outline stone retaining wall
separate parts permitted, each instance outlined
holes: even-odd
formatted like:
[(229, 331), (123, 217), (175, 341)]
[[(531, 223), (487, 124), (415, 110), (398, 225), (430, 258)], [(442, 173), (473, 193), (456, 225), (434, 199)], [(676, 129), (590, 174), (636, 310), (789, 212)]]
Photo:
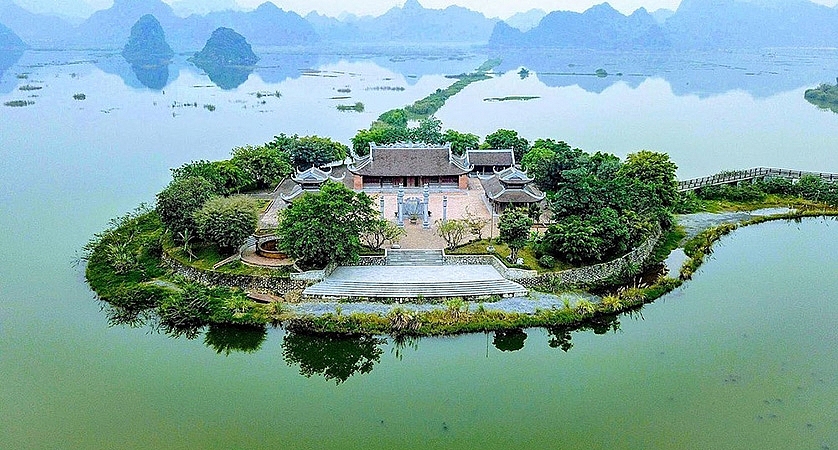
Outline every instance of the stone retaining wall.
[(443, 254), (443, 265), (492, 265), (504, 278), (516, 281), (525, 278), (531, 278), (537, 276), (537, 272), (533, 270), (527, 270), (508, 267), (504, 264), (494, 255), (453, 255)]
[(350, 265), (355, 266), (382, 266), (386, 265), (386, 256), (383, 255), (379, 256), (360, 256), (359, 261)]
[(545, 284), (557, 284), (562, 287), (585, 286), (599, 283), (621, 274), (631, 267), (642, 267), (651, 255), (661, 236), (662, 232), (659, 226), (648, 239), (636, 248), (624, 256), (604, 263), (553, 273), (548, 273), (529, 278), (515, 280), (525, 287), (530, 288)]
[(302, 290), (315, 282), (308, 280), (293, 280), (289, 278), (246, 275), (227, 274), (211, 271), (201, 270), (184, 264), (169, 256), (164, 252), (162, 256), (162, 261), (165, 266), (186, 279), (190, 281), (208, 286), (216, 286), (237, 288), (248, 291), (278, 295), (282, 296), (292, 291)]

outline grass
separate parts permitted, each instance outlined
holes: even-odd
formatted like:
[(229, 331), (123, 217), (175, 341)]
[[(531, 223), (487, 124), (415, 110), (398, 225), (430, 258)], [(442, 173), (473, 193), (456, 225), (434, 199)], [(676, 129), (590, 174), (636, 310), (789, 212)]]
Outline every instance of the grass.
[(41, 86), (29, 85), (31, 84), (25, 84), (27, 85), (20, 86), (18, 89), (21, 91), (34, 91), (43, 89), (43, 87)]
[(5, 106), (10, 107), (23, 107), (33, 105), (35, 104), (35, 102), (30, 100), (12, 100), (14, 101), (9, 101), (4, 103)]
[(285, 278), (294, 270), (290, 267), (286, 267), (274, 269), (270, 268), (251, 267), (238, 261), (232, 262), (216, 269), (212, 268), (218, 263), (232, 255), (226, 254), (220, 254), (216, 246), (201, 244), (192, 246), (191, 249), (194, 258), (189, 255), (182, 247), (176, 246), (170, 241), (166, 245), (166, 250), (167, 254), (181, 263), (204, 271), (221, 273), (235, 275), (244, 275), (264, 277), (280, 277)]
[(792, 197), (769, 194), (763, 199), (757, 201), (743, 202), (739, 202), (724, 200), (700, 200), (704, 212), (718, 213), (725, 212), (739, 212), (752, 211), (767, 208), (818, 208), (827, 207), (824, 204), (812, 201), (802, 199), (798, 197)]
[(651, 261), (657, 263), (664, 261), (672, 251), (679, 247), (681, 243), (686, 236), (686, 233), (683, 227), (679, 226), (675, 226), (670, 230), (664, 233), (662, 237), (659, 241), (652, 254)]
[(404, 91), (407, 89), (404, 87), (398, 86), (394, 87), (390, 86), (374, 86), (370, 87), (365, 87), (365, 91)]
[(342, 112), (353, 111), (360, 113), (364, 112), (366, 106), (361, 102), (357, 102), (353, 105), (336, 105), (336, 109)]
[(205, 104), (204, 107), (207, 110), (211, 112), (215, 111), (216, 110), (216, 106), (212, 104)]
[(73, 95), (73, 99), (76, 100), (81, 101), (86, 100), (86, 95), (83, 93), (77, 93)]
[(527, 101), (541, 98), (538, 96), (508, 96), (504, 97), (494, 97), (484, 98), (483, 101), (488, 102), (493, 102), (516, 101)]
[[(486, 255), (493, 254), (499, 258), (507, 267), (514, 268), (520, 268), (542, 272), (556, 272), (572, 268), (572, 265), (558, 261), (553, 268), (548, 268), (541, 266), (536, 257), (532, 247), (528, 246), (519, 250), (518, 257), (524, 260), (524, 265), (516, 265), (509, 262), (507, 258), (512, 252), (506, 244), (492, 243), (488, 240), (484, 239), (467, 243), (452, 250), (446, 250), (447, 254), (456, 255)], [(495, 248), (495, 253), (490, 253), (486, 250), (491, 245)]]

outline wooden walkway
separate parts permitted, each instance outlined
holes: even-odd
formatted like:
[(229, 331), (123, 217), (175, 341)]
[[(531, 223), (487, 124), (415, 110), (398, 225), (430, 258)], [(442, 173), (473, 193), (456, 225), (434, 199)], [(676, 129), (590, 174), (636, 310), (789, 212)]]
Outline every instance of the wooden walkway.
[(787, 169), (759, 167), (751, 169), (728, 172), (710, 176), (679, 181), (678, 186), (679, 192), (691, 191), (704, 187), (722, 185), (768, 178), (783, 178), (793, 180), (798, 180), (804, 176), (818, 176), (827, 182), (838, 182), (838, 174), (832, 173), (813, 172)]

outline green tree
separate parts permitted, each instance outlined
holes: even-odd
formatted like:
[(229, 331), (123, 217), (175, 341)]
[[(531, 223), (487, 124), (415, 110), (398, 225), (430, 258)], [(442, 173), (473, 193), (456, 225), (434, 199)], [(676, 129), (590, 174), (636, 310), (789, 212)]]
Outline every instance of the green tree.
[(332, 263), (339, 264), (352, 262), (357, 260), (361, 247), (360, 236), (376, 218), (370, 197), (363, 193), (355, 193), (341, 184), (330, 181), (325, 183), (319, 193), (306, 194), (280, 213), (279, 219), (278, 236), (281, 247), (305, 267), (324, 267)]
[(510, 248), (511, 252), (509, 259), (513, 262), (517, 260), (519, 250), (524, 247), (528, 243), (530, 232), (533, 222), (525, 210), (518, 208), (507, 208), (500, 217), (499, 226), (499, 234), (498, 238), (499, 242), (504, 243)]
[(433, 116), (420, 120), (418, 127), (408, 129), (408, 136), (411, 141), (420, 143), (433, 144), (442, 144), (444, 139), (442, 132), (442, 122)]
[(293, 170), (290, 162), (290, 156), (286, 153), (275, 147), (270, 147), (266, 145), (256, 147), (248, 145), (241, 147), (233, 148), (231, 161), (238, 167), (249, 175), (250, 181), (255, 187), (260, 188), (272, 187), (276, 185), (292, 173)]
[(677, 165), (672, 162), (667, 154), (643, 150), (629, 155), (619, 171), (619, 175), (633, 181), (636, 186), (641, 186), (645, 185), (646, 191), (651, 197), (652, 203), (668, 209), (677, 200), (678, 186), (676, 177)]
[(516, 161), (521, 161), (523, 157), (529, 149), (529, 142), (524, 138), (519, 136), (517, 131), (503, 129), (499, 129), (485, 138), (482, 148), (491, 149), (513, 149)]
[(301, 374), (307, 377), (318, 375), (323, 377), (327, 380), (334, 380), (336, 384), (340, 384), (355, 374), (365, 374), (371, 372), (378, 362), (383, 351), (381, 347), (385, 342), (382, 338), (374, 336), (343, 336), (324, 334), (316, 335), (288, 332), (282, 342), (283, 356), (286, 363), (290, 365), (298, 365)]
[(404, 229), (397, 226), (393, 223), (384, 219), (378, 219), (371, 222), (368, 228), (364, 230), (361, 236), (363, 242), (367, 247), (378, 250), (383, 246), (385, 242), (397, 243), (406, 233)]
[(468, 227), (464, 220), (454, 219), (450, 219), (445, 221), (439, 220), (435, 222), (437, 234), (445, 240), (449, 249), (453, 249), (462, 243), (465, 237), (468, 233)]
[(172, 170), (173, 179), (175, 180), (193, 177), (201, 177), (212, 183), (214, 192), (220, 195), (228, 195), (242, 191), (252, 187), (251, 178), (246, 172), (229, 160), (215, 161), (200, 160), (187, 163), (178, 168)]
[(379, 116), (378, 121), (389, 126), (404, 128), (406, 128), (408, 123), (408, 119), (406, 111), (403, 109), (396, 109), (387, 111)]
[(195, 214), (195, 222), (197, 226), (199, 235), (205, 241), (216, 244), (219, 248), (225, 251), (233, 250), (243, 243), (255, 230), (258, 222), (258, 206), (255, 200), (249, 197), (240, 196), (232, 197), (218, 197), (208, 200)]
[(541, 250), (552, 255), (561, 260), (574, 264), (598, 261), (601, 257), (600, 251), (602, 244), (601, 240), (597, 235), (597, 230), (591, 223), (577, 216), (569, 216), (559, 222), (550, 226), (541, 241)]
[(169, 229), (176, 240), (179, 235), (194, 234), (197, 230), (193, 215), (204, 203), (215, 195), (214, 186), (208, 181), (202, 177), (187, 177), (173, 180), (167, 187), (156, 196), (156, 211), (164, 225)]
[(463, 155), (467, 150), (479, 148), (479, 144), (480, 138), (476, 135), (469, 133), (461, 133), (455, 130), (451, 130), (449, 129), (444, 132), (442, 136), (442, 141), (451, 144), (453, 153), (457, 155)]
[(348, 148), (342, 144), (334, 141), (330, 139), (316, 136), (306, 136), (298, 139), (296, 143), (290, 149), (289, 154), (292, 164), (298, 169), (303, 170), (313, 167), (318, 167), (334, 161), (339, 161), (345, 159), (348, 152)]

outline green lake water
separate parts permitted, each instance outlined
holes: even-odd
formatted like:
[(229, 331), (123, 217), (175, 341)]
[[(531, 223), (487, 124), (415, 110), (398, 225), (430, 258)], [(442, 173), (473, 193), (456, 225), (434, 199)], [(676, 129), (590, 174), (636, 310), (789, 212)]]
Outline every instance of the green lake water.
[[(266, 81), (258, 70), (236, 89), (207, 88), (207, 77), (184, 66), (162, 91), (139, 87), (91, 63), (51, 66), (37, 64), (55, 60), (80, 61), (90, 55), (27, 54), (0, 78), (2, 102), (22, 97), (17, 84), (42, 83), (35, 106), (0, 109), (0, 393), (0, 449), (385, 448), (838, 449), (838, 222), (813, 219), (797, 223), (776, 222), (743, 229), (723, 239), (693, 281), (634, 315), (621, 317), (618, 332), (573, 332), (569, 351), (549, 346), (556, 337), (546, 330), (528, 330), (521, 351), (499, 351), (493, 335), (479, 334), (395, 344), (388, 340), (337, 341), (288, 335), (270, 329), (256, 352), (218, 352), (204, 343), (204, 335), (194, 340), (174, 339), (145, 328), (113, 327), (83, 280), (83, 268), (72, 265), (84, 243), (111, 218), (152, 197), (168, 181), (168, 169), (190, 159), (225, 157), (234, 145), (263, 142), (278, 132), (332, 135), (344, 141), (384, 110), (404, 104), (450, 82), (442, 74), (463, 72), (483, 60), (448, 62), (450, 69), (392, 67), (385, 61), (361, 58), (314, 61), (316, 69), (344, 72), (335, 78), (293, 75)], [(786, 140), (808, 135), (807, 152), (784, 155), (814, 168), (835, 163), (838, 116), (807, 109), (798, 84), (771, 92), (739, 90), (696, 96), (665, 88), (660, 78), (649, 78), (643, 88), (662, 93), (661, 102), (692, 101), (681, 127), (706, 119), (721, 102), (734, 102), (747, 123), (780, 104), (800, 115), (812, 114), (819, 126), (801, 130), (798, 116), (773, 132)], [(363, 114), (338, 113), (329, 97), (348, 83), (369, 109)], [(618, 84), (600, 94), (584, 91), (603, 111), (621, 90), (632, 86)], [(678, 160), (683, 172), (700, 172), (700, 154)], [(252, 92), (282, 91), (282, 97), (259, 106)], [(757, 143), (733, 157), (759, 165)], [(390, 82), (406, 91), (378, 92), (366, 88)], [(452, 125), (463, 118), (444, 108), (439, 115)], [(200, 103), (196, 109), (170, 108), (173, 101)], [(577, 95), (567, 87), (554, 89), (551, 95)], [(718, 125), (718, 133), (729, 133), (738, 124)], [(653, 129), (657, 121), (652, 117), (637, 127)], [(75, 92), (86, 92), (88, 101), (72, 100)], [(219, 107), (212, 113), (199, 106), (211, 102)], [(27, 81), (14, 78), (20, 72), (31, 72)], [(607, 150), (609, 137), (593, 148)], [(445, 108), (466, 108), (455, 101)], [(757, 98), (742, 105), (735, 99)]]

